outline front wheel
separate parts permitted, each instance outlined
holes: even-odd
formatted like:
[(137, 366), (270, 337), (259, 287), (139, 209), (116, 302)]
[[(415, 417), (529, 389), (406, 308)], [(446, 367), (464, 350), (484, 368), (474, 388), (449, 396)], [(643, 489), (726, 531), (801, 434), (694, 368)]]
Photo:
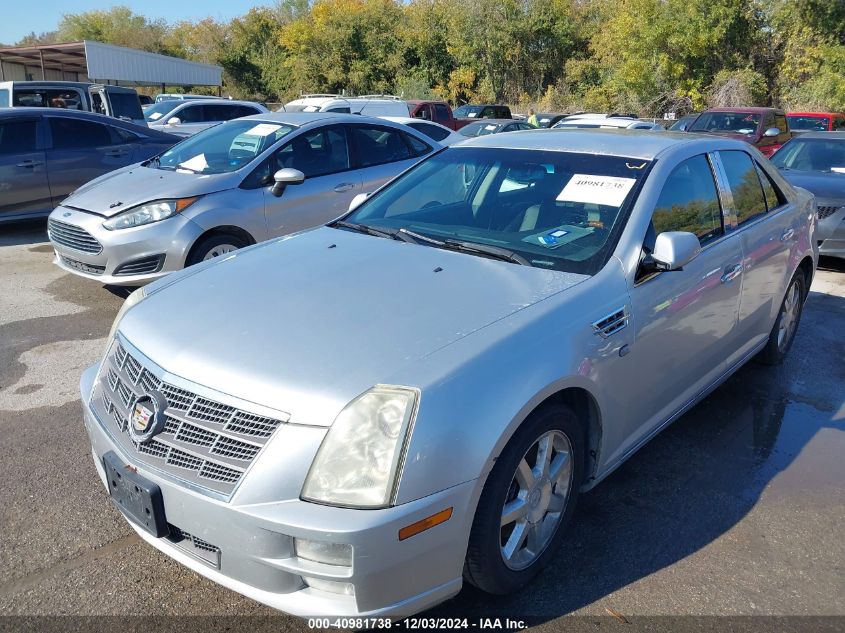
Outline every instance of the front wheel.
[(780, 311), (770, 334), (768, 342), (759, 355), (759, 360), (765, 364), (770, 365), (780, 364), (786, 356), (793, 343), (802, 312), (804, 300), (806, 293), (804, 272), (799, 269), (791, 280), (781, 306)]
[(465, 567), (465, 577), (469, 582), (488, 593), (503, 594), (516, 591), (530, 581), (551, 558), (560, 545), (565, 527), (573, 513), (584, 470), (584, 429), (570, 408), (562, 404), (554, 403), (543, 406), (529, 416), (502, 452), (488, 478), (481, 495), (471, 531)]
[(187, 266), (189, 266), (224, 255), (249, 245), (246, 240), (238, 236), (230, 234), (216, 234), (204, 238), (197, 242), (192, 249), (187, 261)]

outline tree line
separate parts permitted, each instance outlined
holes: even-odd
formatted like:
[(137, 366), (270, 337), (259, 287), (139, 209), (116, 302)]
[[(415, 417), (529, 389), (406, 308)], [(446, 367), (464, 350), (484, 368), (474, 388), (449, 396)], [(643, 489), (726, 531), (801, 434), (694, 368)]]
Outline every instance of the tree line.
[(845, 111), (845, 0), (405, 0), (280, 0), (273, 6), (256, 7), (231, 21), (168, 22), (146, 18), (125, 7), (63, 15), (56, 31), (26, 36), (18, 45), (89, 39), (216, 64), (224, 68), (224, 91), (234, 97), (283, 102), (305, 92), (400, 95), (406, 98), (444, 98), (455, 104), (470, 102), (503, 102), (545, 110), (634, 112), (642, 116), (660, 116), (669, 110), (680, 114), (716, 105), (778, 105), (786, 108)]

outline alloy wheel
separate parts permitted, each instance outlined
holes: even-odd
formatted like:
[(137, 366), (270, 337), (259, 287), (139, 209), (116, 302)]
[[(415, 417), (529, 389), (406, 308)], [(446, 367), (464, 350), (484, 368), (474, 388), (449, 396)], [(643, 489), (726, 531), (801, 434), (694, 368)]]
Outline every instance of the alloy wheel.
[(801, 301), (799, 285), (797, 281), (793, 281), (790, 286), (783, 304), (779, 321), (777, 338), (778, 348), (781, 352), (785, 351), (794, 333), (797, 324)]

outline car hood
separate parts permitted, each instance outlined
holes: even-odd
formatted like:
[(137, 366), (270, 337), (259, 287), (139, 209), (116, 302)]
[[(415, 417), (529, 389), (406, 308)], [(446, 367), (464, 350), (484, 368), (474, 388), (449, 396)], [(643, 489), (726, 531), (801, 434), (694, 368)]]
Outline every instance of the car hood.
[(239, 184), (241, 176), (237, 174), (224, 174), (204, 175), (147, 168), (138, 163), (106, 174), (88, 183), (71, 194), (62, 204), (108, 217), (114, 216), (140, 204), (155, 200), (188, 197), (204, 195), (231, 188)]
[(214, 390), (291, 414), (291, 422), (328, 427), (345, 404), (374, 385), (389, 383), (397, 371), (481, 328), (587, 279), (584, 275), (557, 272), (324, 227), (265, 243), (234, 254), (224, 261), (157, 290), (126, 313), (118, 329), (127, 340), (167, 372)]
[(697, 134), (705, 134), (740, 140), (748, 142), (753, 142), (757, 140), (757, 136), (756, 133), (748, 134), (743, 134), (735, 132), (721, 131), (717, 131), (687, 130)]
[(819, 201), (829, 201), (835, 203), (845, 204), (845, 174), (802, 171), (783, 169), (779, 171), (787, 181), (794, 186), (803, 188), (814, 194)]

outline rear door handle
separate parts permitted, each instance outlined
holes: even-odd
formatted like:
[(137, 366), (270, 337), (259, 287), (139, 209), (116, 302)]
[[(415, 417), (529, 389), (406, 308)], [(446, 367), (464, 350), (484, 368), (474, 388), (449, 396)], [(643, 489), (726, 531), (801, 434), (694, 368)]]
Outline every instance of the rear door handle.
[(782, 242), (786, 242), (790, 240), (794, 237), (795, 233), (794, 229), (790, 228), (783, 232), (780, 239)]
[(735, 265), (728, 267), (723, 274), (720, 279), (721, 283), (728, 283), (742, 274), (743, 270), (742, 264), (735, 264)]
[(350, 190), (354, 187), (354, 183), (342, 183), (335, 186), (333, 190), (336, 192), (341, 193), (346, 192)]
[(17, 167), (28, 168), (33, 168), (42, 164), (43, 164), (43, 161), (25, 160), (17, 164)]

